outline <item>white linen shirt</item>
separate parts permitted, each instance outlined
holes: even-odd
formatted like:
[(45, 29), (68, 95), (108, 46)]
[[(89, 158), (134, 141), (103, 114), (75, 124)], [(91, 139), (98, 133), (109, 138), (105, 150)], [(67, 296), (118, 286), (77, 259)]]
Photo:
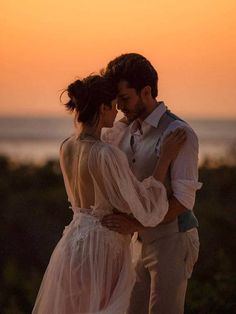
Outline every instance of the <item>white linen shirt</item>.
[[(175, 160), (171, 164), (171, 184), (173, 192), (173, 196), (185, 207), (190, 210), (194, 207), (196, 191), (201, 188), (202, 184), (198, 180), (198, 149), (199, 151), (198, 139), (192, 128), (185, 122), (179, 120), (175, 120), (169, 124), (169, 125), (158, 142), (156, 149), (157, 156), (159, 156), (161, 144), (166, 135), (178, 128), (184, 128), (186, 131), (187, 138), (180, 150)], [(132, 122), (130, 126), (130, 131), (134, 138), (134, 142), (133, 149), (137, 151), (142, 140), (142, 136), (152, 128), (152, 127), (157, 128), (162, 115), (166, 112), (167, 108), (163, 102), (159, 102), (157, 107), (148, 116), (141, 124), (141, 131), (137, 126), (137, 121)], [(118, 121), (114, 123), (113, 128), (106, 130), (102, 135), (102, 140), (111, 144), (118, 146), (121, 139), (127, 127), (125, 123)]]

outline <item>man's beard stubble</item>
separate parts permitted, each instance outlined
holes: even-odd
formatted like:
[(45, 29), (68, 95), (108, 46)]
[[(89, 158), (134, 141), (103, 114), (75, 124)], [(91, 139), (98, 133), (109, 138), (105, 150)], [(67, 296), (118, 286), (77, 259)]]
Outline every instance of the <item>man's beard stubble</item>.
[(131, 117), (127, 117), (126, 115), (126, 117), (129, 123), (133, 122), (134, 120), (139, 119), (143, 120), (143, 117), (147, 116), (146, 115), (146, 107), (142, 100), (140, 99), (136, 104), (135, 109), (131, 112), (129, 112), (133, 115)]

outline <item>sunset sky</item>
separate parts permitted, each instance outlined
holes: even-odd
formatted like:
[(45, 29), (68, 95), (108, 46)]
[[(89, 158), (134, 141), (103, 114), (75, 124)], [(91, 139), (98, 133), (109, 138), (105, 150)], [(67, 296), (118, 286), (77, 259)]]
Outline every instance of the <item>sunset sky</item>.
[(55, 0), (2, 0), (0, 6), (0, 111), (0, 116), (51, 116), (66, 115), (63, 107), (59, 101), (60, 91), (76, 78), (98, 71), (111, 59), (122, 53), (137, 52), (147, 57), (156, 68), (159, 74), (159, 99), (164, 100), (171, 110), (184, 117), (197, 118), (236, 118), (236, 0), (197, 0), (122, 0), (118, 1), (106, 0), (93, 1), (69, 0), (65, 1)]

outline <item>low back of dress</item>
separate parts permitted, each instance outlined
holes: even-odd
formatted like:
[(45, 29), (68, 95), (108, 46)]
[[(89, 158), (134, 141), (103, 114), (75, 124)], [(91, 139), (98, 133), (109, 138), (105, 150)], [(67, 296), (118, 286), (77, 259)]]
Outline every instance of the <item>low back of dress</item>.
[(75, 135), (63, 142), (60, 153), (60, 162), (62, 170), (69, 201), (72, 204), (72, 208), (90, 208), (94, 205), (95, 199), (94, 186), (93, 181), (89, 172), (88, 163), (89, 154), (92, 147), (95, 141), (93, 139), (89, 140), (81, 140)]
[(153, 176), (147, 178), (141, 182), (134, 176), (129, 166), (127, 158), (124, 153), (116, 147), (102, 142), (92, 137), (83, 138), (73, 135), (62, 144), (60, 154), (60, 162), (69, 201), (75, 214), (81, 211), (99, 217), (112, 213), (114, 209), (123, 213), (132, 214), (145, 226), (155, 226), (163, 219), (168, 209), (168, 203), (165, 188), (163, 184), (155, 180)]

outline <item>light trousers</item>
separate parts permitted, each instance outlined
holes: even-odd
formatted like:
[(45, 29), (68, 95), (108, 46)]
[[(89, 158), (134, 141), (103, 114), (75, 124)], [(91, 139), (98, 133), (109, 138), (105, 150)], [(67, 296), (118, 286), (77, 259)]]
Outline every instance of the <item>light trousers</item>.
[(198, 230), (195, 228), (186, 232), (162, 233), (162, 235), (150, 243), (146, 243), (136, 240), (133, 244), (134, 255), (135, 255), (134, 261), (136, 273), (136, 282), (132, 292), (128, 314), (184, 314), (184, 309), (185, 297), (188, 279), (190, 278), (194, 265), (198, 258), (199, 246)]

